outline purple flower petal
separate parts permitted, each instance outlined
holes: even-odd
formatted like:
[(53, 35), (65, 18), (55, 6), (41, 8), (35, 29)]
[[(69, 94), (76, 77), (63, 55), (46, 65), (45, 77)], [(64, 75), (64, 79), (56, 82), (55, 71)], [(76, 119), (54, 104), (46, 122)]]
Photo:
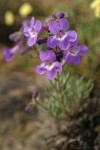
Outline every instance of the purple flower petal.
[(5, 47), (3, 50), (4, 50), (5, 60), (7, 62), (12, 61), (14, 57), (14, 53), (13, 55), (9, 49)]
[(59, 24), (59, 29), (65, 32), (68, 26), (68, 21), (67, 20), (63, 18), (64, 19), (60, 19)]
[(51, 33), (56, 34), (59, 30), (59, 24), (55, 21), (53, 21), (49, 23), (49, 29)]
[(53, 62), (55, 60), (56, 56), (54, 52), (50, 50), (46, 51), (41, 51), (39, 55), (39, 56), (42, 61), (42, 62), (46, 61), (50, 61), (49, 60)]
[(61, 72), (62, 70), (62, 66), (59, 62), (55, 61), (57, 62), (54, 62), (54, 68), (57, 72)]
[(71, 30), (67, 32), (69, 41), (72, 42), (76, 41), (77, 39), (77, 33), (75, 31)]
[(52, 70), (48, 71), (46, 71), (46, 77), (50, 80), (52, 80), (56, 77), (57, 73), (55, 69), (53, 68)]
[(36, 43), (37, 39), (37, 33), (35, 37), (29, 37), (27, 42), (28, 46), (32, 46)]
[(42, 64), (41, 64), (37, 66), (36, 65), (36, 70), (37, 74), (44, 74), (46, 72), (45, 65), (43, 62)]
[(33, 29), (35, 19), (34, 18), (33, 16), (30, 22), (30, 25)]
[(22, 25), (24, 26), (22, 27), (29, 26), (30, 26), (30, 21), (28, 20), (24, 20)]
[(78, 45), (79, 51), (79, 55), (82, 55), (80, 56), (87, 54), (88, 52), (88, 47), (84, 45), (80, 45), (79, 47)]
[(26, 26), (25, 26), (23, 31), (25, 36), (28, 37), (30, 36), (29, 29), (30, 31), (30, 27)]
[(41, 27), (41, 22), (38, 20), (37, 20), (34, 26), (35, 31), (38, 32), (40, 31)]
[(19, 50), (21, 46), (18, 44), (16, 45), (10, 50), (12, 54), (16, 54)]
[(65, 40), (59, 41), (58, 46), (59, 46), (61, 50), (66, 50), (70, 47), (70, 43), (68, 42), (68, 38), (63, 39)]
[(78, 42), (78, 40), (77, 38), (74, 42), (70, 42), (70, 46), (73, 47), (73, 46), (77, 46)]
[(65, 60), (68, 64), (73, 62), (76, 66), (77, 65), (80, 63), (80, 59), (79, 55), (75, 56), (71, 55), (69, 52), (65, 54), (64, 58)]
[(76, 65), (80, 64), (80, 59), (79, 55), (75, 56), (74, 55), (73, 60), (74, 64)]
[(65, 61), (69, 64), (69, 63), (73, 62), (73, 57), (68, 51), (64, 56)]
[(47, 46), (53, 48), (55, 48), (57, 46), (58, 40), (54, 37), (56, 36), (49, 36), (47, 40)]
[(15, 45), (12, 49), (9, 50), (6, 46), (3, 50), (4, 50), (5, 59), (7, 62), (12, 60), (13, 59), (15, 54), (19, 51), (20, 47), (20, 45), (19, 44)]

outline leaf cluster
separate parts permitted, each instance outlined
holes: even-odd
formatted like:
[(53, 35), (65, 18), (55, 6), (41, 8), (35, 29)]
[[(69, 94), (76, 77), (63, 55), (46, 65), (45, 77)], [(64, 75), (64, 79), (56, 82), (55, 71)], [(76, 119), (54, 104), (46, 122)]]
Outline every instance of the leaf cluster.
[(93, 84), (91, 80), (86, 80), (85, 77), (81, 76), (81, 77), (70, 76), (72, 75), (68, 72), (67, 74), (63, 73), (59, 76), (59, 80), (58, 77), (56, 80), (50, 81), (51, 85), (47, 90), (47, 95), (48, 95), (42, 102), (40, 99), (41, 106), (51, 113), (53, 116), (58, 117), (65, 117), (66, 115), (75, 111), (81, 107), (82, 107), (83, 102), (88, 98), (89, 94), (93, 87)]

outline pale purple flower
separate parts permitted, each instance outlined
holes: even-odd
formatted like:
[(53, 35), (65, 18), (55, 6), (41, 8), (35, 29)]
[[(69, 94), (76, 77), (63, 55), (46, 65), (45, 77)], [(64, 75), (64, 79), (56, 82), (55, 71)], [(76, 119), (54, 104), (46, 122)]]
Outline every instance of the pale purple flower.
[(49, 28), (50, 32), (54, 35), (48, 37), (47, 43), (48, 47), (55, 48), (57, 46), (62, 50), (67, 50), (70, 46), (70, 42), (73, 42), (77, 40), (77, 33), (75, 31), (71, 30), (66, 32), (66, 30), (68, 26), (68, 21), (64, 18), (63, 18), (58, 21), (60, 22), (53, 21), (49, 23)]
[(41, 29), (41, 23), (38, 19), (35, 23), (35, 20), (33, 16), (30, 22), (30, 27), (28, 24), (24, 24), (24, 30), (23, 31), (25, 36), (28, 37), (28, 42), (27, 42), (29, 46), (33, 46), (36, 42), (38, 37), (38, 35)]
[(75, 63), (73, 64), (78, 65), (80, 62), (80, 56), (82, 56), (88, 53), (88, 47), (84, 45), (80, 45), (78, 46), (75, 44), (73, 44), (67, 51), (65, 55), (64, 56), (65, 61), (69, 64), (70, 63)]
[(57, 72), (61, 72), (62, 70), (62, 66), (57, 60), (56, 62), (56, 57), (55, 53), (51, 50), (46, 50), (48, 51), (41, 51), (39, 55), (40, 59), (41, 59), (42, 63), (36, 67), (36, 72), (39, 74), (46, 74), (46, 76), (49, 80), (53, 80), (57, 75)]
[(6, 47), (3, 48), (5, 57), (5, 61), (7, 62), (12, 61), (15, 55), (19, 50), (20, 49), (20, 45), (17, 45), (15, 46), (11, 49), (10, 49)]

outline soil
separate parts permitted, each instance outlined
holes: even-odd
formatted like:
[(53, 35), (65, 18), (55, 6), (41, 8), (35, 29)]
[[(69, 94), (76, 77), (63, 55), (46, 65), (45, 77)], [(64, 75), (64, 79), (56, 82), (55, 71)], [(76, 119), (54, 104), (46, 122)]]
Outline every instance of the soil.
[(39, 80), (41, 79), (36, 79), (32, 77), (28, 77), (20, 73), (15, 72), (17, 73), (13, 73), (9, 76), (0, 76), (0, 150), (36, 150), (40, 149), (40, 148), (44, 150), (46, 146), (44, 138), (48, 135), (50, 136), (53, 132), (56, 132), (54, 125), (54, 120), (46, 112), (39, 108), (35, 107), (30, 111), (28, 112), (25, 111), (25, 107), (31, 100), (33, 90), (37, 87), (36, 86), (41, 89), (41, 85), (43, 85), (42, 81)]

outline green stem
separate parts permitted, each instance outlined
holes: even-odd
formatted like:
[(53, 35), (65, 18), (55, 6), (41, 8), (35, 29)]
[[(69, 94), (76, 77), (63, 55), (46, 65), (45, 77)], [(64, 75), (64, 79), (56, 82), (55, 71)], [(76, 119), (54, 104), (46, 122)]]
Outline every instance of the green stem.
[(60, 74), (58, 72), (56, 82), (57, 89), (56, 93), (57, 93), (58, 100), (61, 101), (62, 90), (61, 87), (60, 78)]
[(60, 90), (60, 81), (59, 72), (57, 75), (57, 80), (56, 78), (57, 84), (57, 92), (61, 91)]
[(62, 67), (64, 70), (64, 66), (66, 65), (66, 62), (64, 60), (62, 63)]

